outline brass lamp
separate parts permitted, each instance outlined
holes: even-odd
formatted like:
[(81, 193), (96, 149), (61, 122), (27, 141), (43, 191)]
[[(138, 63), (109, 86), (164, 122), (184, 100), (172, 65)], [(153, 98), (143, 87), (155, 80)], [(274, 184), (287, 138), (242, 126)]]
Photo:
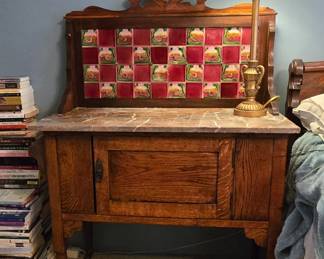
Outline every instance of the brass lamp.
[(263, 105), (256, 101), (255, 99), (264, 75), (265, 69), (262, 65), (258, 65), (257, 54), (258, 31), (259, 19), (259, 10), (260, 0), (253, 0), (252, 13), (252, 31), (251, 50), (250, 59), (247, 65), (242, 66), (241, 73), (244, 80), (244, 84), (246, 99), (241, 103), (234, 109), (234, 115), (246, 117), (259, 117), (267, 115), (267, 110), (266, 106), (270, 103), (279, 98), (278, 96), (271, 98), (267, 103)]

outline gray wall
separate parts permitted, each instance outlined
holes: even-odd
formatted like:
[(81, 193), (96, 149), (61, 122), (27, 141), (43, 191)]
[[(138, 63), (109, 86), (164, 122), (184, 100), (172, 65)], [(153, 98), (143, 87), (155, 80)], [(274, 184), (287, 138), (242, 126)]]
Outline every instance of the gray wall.
[[(97, 5), (119, 11), (127, 6), (126, 1), (106, 0), (97, 1), (83, 0), (0, 0), (0, 75), (27, 75), (31, 77), (35, 93), (36, 101), (41, 111), (42, 116), (54, 112), (57, 108), (65, 87), (65, 48), (63, 15), (70, 11), (82, 9), (89, 5)], [(157, 226), (95, 225), (95, 236), (96, 248), (102, 250), (112, 249), (117, 250), (164, 250), (208, 239), (217, 239), (209, 243), (172, 252), (191, 254), (200, 253), (211, 253), (222, 254), (221, 258), (230, 258), (228, 253), (225, 257), (224, 252), (233, 254), (233, 258), (248, 258), (251, 244), (247, 241), (241, 242), (241, 238), (230, 238), (218, 240), (217, 237), (223, 234), (222, 230), (191, 228), (158, 227)], [(288, 76), (287, 70), (289, 62), (294, 58), (301, 58), (306, 61), (317, 60), (324, 60), (324, 37), (323, 14), (324, 2), (320, 0), (263, 0), (261, 4), (270, 6), (278, 12), (277, 23), (277, 31), (275, 51), (275, 83), (278, 88), (278, 92), (282, 97), (281, 104), (283, 108)], [(208, 5), (212, 7), (227, 7), (239, 1), (237, 0), (209, 0)], [(229, 231), (225, 235), (233, 233)]]

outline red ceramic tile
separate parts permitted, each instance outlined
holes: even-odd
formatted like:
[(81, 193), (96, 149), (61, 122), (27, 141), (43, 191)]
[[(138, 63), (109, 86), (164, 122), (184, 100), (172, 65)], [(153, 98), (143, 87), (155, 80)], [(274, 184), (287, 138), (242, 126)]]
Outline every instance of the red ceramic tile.
[(155, 99), (167, 98), (167, 84), (165, 83), (152, 83), (151, 86), (152, 93), (152, 97)]
[(130, 47), (117, 47), (117, 62), (120, 64), (132, 64), (132, 48)]
[(150, 45), (150, 29), (134, 29), (133, 32), (134, 41), (134, 45)]
[(117, 86), (117, 97), (120, 98), (133, 98), (133, 83), (118, 83)]
[(84, 94), (85, 98), (100, 98), (100, 93), (99, 84), (97, 83), (85, 83), (84, 86)]
[(222, 28), (206, 28), (205, 31), (205, 44), (208, 45), (221, 45), (222, 43), (222, 38), (224, 33), (224, 29)]
[(106, 30), (99, 30), (99, 45), (102, 46), (115, 46), (115, 31), (112, 29), (108, 29)]
[(247, 63), (249, 61), (250, 55), (250, 45), (242, 45), (241, 48), (240, 53), (240, 57), (241, 63)]
[(240, 78), (240, 64), (233, 64), (229, 65), (223, 65), (222, 72), (222, 81), (231, 82), (238, 82)]
[(114, 65), (101, 65), (100, 68), (100, 80), (103, 82), (116, 82), (116, 66)]
[(185, 81), (185, 70), (186, 66), (184, 65), (169, 65), (168, 68), (168, 81), (181, 82)]
[(202, 98), (202, 84), (200, 83), (187, 83), (186, 86), (186, 97), (189, 98), (194, 99), (198, 99)]
[(252, 33), (251, 28), (243, 28), (242, 37), (242, 43), (243, 45), (247, 45), (251, 44), (251, 35)]
[(169, 29), (169, 45), (186, 45), (186, 36), (187, 38), (186, 32), (186, 28), (172, 28), (174, 29)]
[(153, 64), (167, 64), (168, 62), (168, 48), (166, 47), (152, 47), (151, 50), (151, 60)]
[(221, 97), (224, 98), (237, 98), (239, 85), (238, 83), (222, 83), (221, 86)]
[(99, 80), (100, 71), (99, 70), (99, 66), (97, 65), (84, 65), (83, 68), (83, 73), (84, 81), (89, 82), (98, 82)]
[(138, 82), (146, 82), (150, 81), (150, 65), (135, 65), (134, 72), (134, 80)]
[(223, 62), (224, 64), (239, 63), (240, 61), (240, 47), (238, 46), (224, 46), (222, 49), (222, 54)]
[(133, 93), (133, 98), (151, 98), (151, 87), (150, 83), (136, 83), (134, 84)]
[(220, 82), (221, 78), (221, 73), (222, 69), (220, 65), (205, 65), (204, 68), (204, 81), (209, 82)]
[(193, 64), (202, 64), (203, 62), (203, 47), (198, 47), (198, 46), (196, 47), (188, 47), (186, 48), (187, 62)]
[(82, 48), (83, 64), (98, 64), (98, 48)]

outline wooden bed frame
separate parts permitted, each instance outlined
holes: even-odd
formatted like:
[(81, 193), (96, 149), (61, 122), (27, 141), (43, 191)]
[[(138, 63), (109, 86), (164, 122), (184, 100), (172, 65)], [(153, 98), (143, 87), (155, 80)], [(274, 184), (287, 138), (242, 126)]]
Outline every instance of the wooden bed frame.
[(305, 62), (300, 59), (296, 59), (291, 62), (289, 68), (289, 72), (290, 76), (289, 79), (287, 96), (286, 107), (286, 116), (291, 120), (300, 126), (302, 125), (299, 120), (293, 115), (292, 110), (298, 106), (303, 99), (309, 98), (316, 95), (324, 93), (324, 61), (309, 62)]

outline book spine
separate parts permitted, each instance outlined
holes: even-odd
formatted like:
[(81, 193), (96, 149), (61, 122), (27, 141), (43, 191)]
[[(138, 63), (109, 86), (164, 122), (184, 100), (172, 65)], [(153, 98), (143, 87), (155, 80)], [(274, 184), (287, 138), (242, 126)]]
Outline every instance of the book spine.
[(30, 148), (31, 147), (20, 145), (1, 145), (0, 143), (0, 150), (29, 150)]
[(29, 150), (0, 150), (0, 157), (30, 157), (31, 154)]
[(22, 105), (22, 98), (19, 96), (2, 96), (0, 93), (0, 106), (17, 105)]
[(22, 109), (22, 105), (4, 105), (0, 104), (0, 112), (7, 111), (7, 112), (12, 111), (21, 111)]
[(20, 185), (35, 186), (39, 185), (39, 179), (0, 179), (0, 186), (11, 185)]
[(0, 89), (20, 89), (21, 87), (21, 83), (19, 82), (5, 82), (5, 80), (0, 80)]
[(0, 173), (0, 179), (0, 183), (8, 183), (6, 182), (1, 182), (1, 181), (6, 180), (38, 180), (40, 176), (39, 172), (35, 172), (37, 173)]

